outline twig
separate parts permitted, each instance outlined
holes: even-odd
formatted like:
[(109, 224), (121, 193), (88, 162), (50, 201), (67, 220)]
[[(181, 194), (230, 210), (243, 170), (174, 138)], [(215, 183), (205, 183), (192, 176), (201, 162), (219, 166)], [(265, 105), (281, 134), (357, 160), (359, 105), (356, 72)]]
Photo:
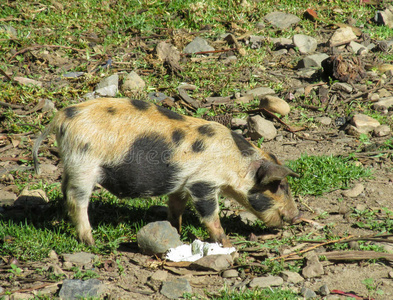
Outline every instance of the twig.
[[(50, 286), (62, 284), (63, 281), (58, 281), (60, 282), (52, 282), (35, 286), (28, 288), (16, 290), (11, 291), (11, 293), (16, 293), (27, 292), (36, 290), (44, 288)], [(0, 296), (5, 295), (5, 293), (0, 293)]]
[(217, 50), (208, 51), (204, 51), (192, 53), (181, 53), (181, 56), (187, 56), (198, 55), (207, 54), (216, 53), (227, 52), (237, 50), (237, 48), (231, 48), (227, 49)]
[(284, 259), (284, 260), (292, 256), (303, 253), (308, 252), (315, 249), (326, 245), (335, 243), (350, 239), (354, 237), (353, 235), (349, 235), (351, 236), (341, 238), (336, 240), (325, 242), (308, 248), (300, 251), (291, 253), (287, 255), (280, 256), (275, 258), (272, 258), (271, 261), (282, 259)]
[[(378, 83), (377, 86), (365, 92), (361, 92), (351, 97), (344, 100), (343, 103), (347, 103), (352, 101), (356, 99), (357, 98), (364, 96), (368, 94), (376, 91), (382, 88), (386, 85), (393, 83), (393, 80), (390, 80), (390, 81), (384, 84), (385, 85), (378, 86)], [(366, 100), (362, 100), (363, 102), (366, 101), (372, 101), (367, 99)], [(375, 102), (374, 100), (373, 102)]]
[(18, 105), (10, 104), (0, 101), (0, 106), (7, 107), (15, 109), (22, 109), (25, 107)]
[(10, 63), (16, 56), (32, 50), (36, 50), (40, 48), (47, 48), (45, 47), (54, 48), (58, 48), (69, 49), (75, 51), (86, 51), (83, 49), (79, 49), (72, 47), (68, 46), (56, 45), (33, 45), (35, 46), (30, 46), (23, 49), (15, 53), (9, 60)]

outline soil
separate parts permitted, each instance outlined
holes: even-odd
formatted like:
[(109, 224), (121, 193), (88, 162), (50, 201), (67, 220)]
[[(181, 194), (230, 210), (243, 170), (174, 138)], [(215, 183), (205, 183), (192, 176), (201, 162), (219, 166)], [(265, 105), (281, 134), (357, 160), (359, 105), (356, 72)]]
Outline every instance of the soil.
[[(105, 256), (99, 255), (101, 260), (110, 261), (110, 266), (95, 269), (100, 279), (106, 286), (111, 299), (167, 299), (160, 292), (160, 283), (149, 279), (157, 270), (164, 269), (168, 270), (168, 280), (184, 276), (189, 280), (194, 293), (204, 297), (209, 293), (215, 294), (222, 288), (246, 285), (255, 275), (249, 267), (236, 278), (222, 278), (221, 274), (210, 274), (185, 268), (171, 268), (158, 258), (141, 254), (133, 244), (120, 246), (116, 253)], [(360, 195), (354, 198), (343, 197), (341, 189), (318, 197), (306, 196), (296, 199), (305, 219), (314, 219), (323, 213), (324, 218), (315, 220), (321, 224), (330, 226), (334, 235), (344, 237), (348, 235), (361, 236), (376, 235), (375, 231), (355, 227), (356, 219), (350, 216), (354, 208), (362, 210), (367, 208), (378, 212), (383, 207), (393, 210), (391, 201), (393, 188), (392, 158), (381, 151), (382, 156), (365, 154), (359, 156), (359, 160), (364, 167), (371, 168), (374, 174), (373, 178), (360, 180), (365, 189)], [(377, 299), (389, 299), (393, 297), (393, 282), (389, 274), (393, 271), (389, 261), (376, 261), (359, 260), (338, 262), (323, 260), (324, 274), (320, 277), (308, 279), (298, 284), (284, 283), (283, 287), (298, 291), (304, 286), (316, 291), (325, 283), (331, 290), (351, 291), (362, 297), (371, 297)], [(275, 154), (281, 161), (295, 160), (303, 154), (314, 155), (347, 155), (364, 146), (358, 138), (347, 134), (334, 124), (322, 125), (315, 121), (304, 130), (295, 134), (276, 121), (280, 136), (272, 141), (265, 141), (262, 146), (267, 150)], [(58, 291), (61, 282), (46, 282), (33, 271), (38, 268), (47, 268), (51, 265), (58, 265), (66, 275), (74, 274), (64, 265), (59, 252), (60, 258), (52, 258), (39, 262), (23, 261), (24, 280), (10, 282), (4, 271), (11, 262), (9, 257), (0, 258), (0, 287), (7, 288), (27, 294), (37, 293), (55, 295)], [(35, 133), (19, 134), (8, 134), (4, 132), (1, 136), (1, 166), (0, 173), (2, 180), (0, 184), (0, 191), (16, 192), (13, 179), (7, 175), (11, 170), (23, 173), (29, 168), (20, 158), (30, 158), (28, 151), (35, 139)], [(310, 223), (305, 222), (296, 225), (294, 229), (279, 229), (273, 238), (279, 238), (283, 235), (299, 234), (313, 236), (323, 236), (323, 228), (316, 227)], [(48, 172), (44, 177), (46, 182), (58, 182), (62, 170), (55, 156), (41, 162)], [(288, 119), (291, 125), (301, 120), (300, 107), (292, 110)], [(325, 112), (306, 109), (301, 112), (309, 118), (326, 116)], [(336, 102), (334, 109), (335, 114), (344, 114), (347, 104)], [(286, 246), (267, 254), (272, 257), (285, 253), (290, 247)], [(291, 88), (291, 82), (283, 80), (283, 98)], [(374, 281), (373, 288), (367, 288), (363, 281), (371, 277)], [(381, 143), (391, 136), (380, 138), (372, 137), (372, 143)], [(292, 70), (283, 69), (283, 73), (296, 77)], [(33, 123), (35, 116), (28, 115), (25, 121)], [(7, 208), (2, 214), (12, 214), (12, 208)], [(119, 265), (124, 266), (123, 275), (119, 276)], [(272, 56), (269, 61), (277, 63), (279, 59)], [(38, 180), (28, 175), (31, 179), (31, 185)], [(383, 290), (383, 296), (376, 293), (378, 289)], [(306, 248), (315, 244), (306, 244)], [(327, 248), (319, 247), (318, 251)], [(280, 64), (285, 65), (282, 58)], [(113, 263), (119, 259), (119, 263)], [(57, 54), (62, 55), (60, 50)]]

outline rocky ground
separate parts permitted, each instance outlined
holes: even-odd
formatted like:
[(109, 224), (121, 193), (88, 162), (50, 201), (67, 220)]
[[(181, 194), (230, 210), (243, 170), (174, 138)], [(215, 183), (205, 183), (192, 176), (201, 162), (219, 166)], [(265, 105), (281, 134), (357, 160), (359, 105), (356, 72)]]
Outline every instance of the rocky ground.
[[(351, 155), (356, 163), (372, 170), (374, 177), (352, 182), (350, 190), (338, 190), (319, 196), (297, 196), (296, 201), (306, 220), (296, 225), (275, 231), (253, 233), (254, 227), (248, 227), (253, 218), (232, 202), (223, 202), (223, 218), (237, 213), (240, 228), (252, 228), (246, 239), (256, 243), (252, 246), (238, 240), (235, 233), (229, 233), (238, 251), (231, 255), (209, 258), (207, 262), (193, 264), (168, 262), (159, 257), (142, 254), (136, 243), (123, 243), (116, 251), (106, 255), (81, 252), (71, 254), (50, 252), (49, 257), (42, 261), (19, 261), (9, 255), (0, 256), (0, 297), (7, 299), (24, 299), (36, 296), (51, 298), (57, 296), (70, 299), (78, 292), (95, 296), (102, 295), (110, 299), (163, 299), (180, 297), (184, 292), (195, 295), (194, 299), (218, 296), (223, 287), (234, 291), (257, 287), (277, 287), (290, 290), (307, 298), (345, 299), (352, 296), (358, 299), (389, 299), (393, 297), (393, 250), (390, 237), (392, 227), (378, 230), (356, 226), (361, 217), (353, 212), (369, 212), (374, 220), (390, 220), (391, 215), (385, 213), (384, 208), (392, 211), (393, 179), (392, 145), (393, 103), (393, 65), (379, 58), (379, 54), (393, 52), (393, 40), (372, 40), (349, 20), (346, 24), (340, 24), (328, 29), (321, 29), (317, 38), (299, 34), (289, 38), (273, 38), (236, 31), (215, 40), (178, 32), (173, 34), (171, 40), (136, 40), (130, 47), (137, 46), (147, 52), (154, 72), (164, 67), (171, 74), (182, 74), (183, 65), (191, 61), (214, 61), (233, 73), (232, 66), (238, 58), (266, 46), (268, 51), (264, 64), (238, 73), (237, 80), (248, 80), (252, 77), (282, 85), (278, 92), (260, 83), (255, 88), (224, 96), (196, 97), (193, 92), (199, 85), (184, 78), (188, 85), (180, 85), (176, 94), (166, 94), (165, 90), (148, 93), (142, 93), (146, 83), (143, 78), (153, 70), (145, 69), (129, 72), (122, 69), (131, 59), (119, 49), (111, 49), (113, 55), (102, 60), (101, 68), (108, 70), (103, 79), (86, 94), (72, 101), (76, 102), (97, 97), (122, 95), (134, 97), (138, 95), (167, 107), (190, 114), (209, 108), (219, 113), (211, 115), (202, 112), (198, 116), (222, 122), (278, 156), (283, 161), (298, 159), (302, 155)], [(28, 188), (39, 180), (32, 173), (30, 149), (36, 138), (37, 128), (21, 133), (9, 133), (9, 111), (23, 116), (26, 124), (46, 123), (57, 103), (45, 98), (29, 106), (13, 103), (2, 102), (0, 108), (3, 127), (0, 132), (0, 204), (0, 214), (7, 218), (21, 212), (31, 199), (25, 196), (46, 197), (38, 192), (33, 195)], [(28, 79), (21, 64), (13, 63), (7, 72), (2, 72), (3, 81), (12, 84), (49, 88), (53, 85), (79, 89), (87, 73), (70, 71), (79, 61), (63, 54), (63, 49), (48, 49), (41, 47), (19, 50), (19, 53), (36, 59), (29, 64), (30, 72), (40, 75), (38, 80)], [(50, 183), (59, 181), (61, 169), (55, 148), (48, 142), (45, 146), (50, 150), (41, 161), (43, 172), (42, 179)], [(264, 21), (255, 25), (263, 27), (270, 24), (282, 30), (298, 23), (300, 19), (293, 15), (272, 14), (265, 17)], [(321, 243), (292, 240), (292, 244), (282, 244), (273, 248), (260, 247), (267, 241), (284, 239), (292, 236), (307, 236), (307, 241), (321, 236)], [(283, 271), (263, 273), (261, 262), (279, 257), (283, 260)], [(75, 266), (84, 271), (93, 270), (100, 277), (83, 281), (75, 279)], [(60, 72), (65, 76), (45, 72), (45, 64), (68, 66)], [(15, 180), (24, 175), (29, 183), (24, 191), (20, 191)], [(336, 242), (348, 242), (341, 252), (327, 236), (337, 237)], [(61, 276), (61, 281), (49, 280), (45, 272)], [(11, 243), (15, 237), (4, 236), (2, 243)], [(256, 100), (260, 104), (250, 109), (247, 104)], [(14, 272), (24, 274), (11, 280), (9, 275)], [(12, 62), (17, 53), (8, 53), (7, 59)], [(373, 245), (380, 250), (371, 251)], [(375, 236), (380, 232), (384, 233), (382, 237)], [(88, 67), (93, 71), (98, 65)], [(192, 56), (188, 53), (200, 53)]]

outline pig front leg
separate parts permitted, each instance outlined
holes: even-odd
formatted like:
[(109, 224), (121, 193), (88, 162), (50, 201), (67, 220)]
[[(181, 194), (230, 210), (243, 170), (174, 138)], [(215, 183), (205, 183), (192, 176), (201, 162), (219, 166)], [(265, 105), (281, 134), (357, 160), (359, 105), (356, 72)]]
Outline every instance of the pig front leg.
[(226, 236), (224, 231), (221, 225), (219, 217), (218, 194), (218, 190), (213, 183), (209, 182), (200, 181), (192, 184), (189, 188), (190, 194), (195, 207), (201, 218), (202, 223), (205, 225), (209, 233), (211, 241), (221, 243), (225, 247), (230, 247), (232, 246), (229, 240)]

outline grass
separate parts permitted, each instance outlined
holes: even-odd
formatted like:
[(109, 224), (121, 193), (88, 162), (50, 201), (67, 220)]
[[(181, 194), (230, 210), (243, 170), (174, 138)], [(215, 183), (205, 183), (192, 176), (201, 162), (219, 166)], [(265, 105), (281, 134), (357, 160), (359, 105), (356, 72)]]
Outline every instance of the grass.
[[(293, 68), (301, 57), (289, 54), (273, 64), (268, 50), (272, 45), (255, 49), (246, 44), (248, 35), (291, 38), (296, 33), (319, 36), (318, 28), (346, 22), (348, 17), (354, 17), (358, 26), (375, 39), (384, 40), (393, 36), (393, 30), (385, 26), (377, 26), (370, 21), (378, 7), (371, 5), (359, 5), (359, 1), (329, 0), (313, 1), (290, 0), (247, 1), (248, 5), (241, 1), (206, 0), (202, 1), (143, 1), (129, 0), (33, 1), (21, 0), (0, 4), (0, 19), (11, 18), (0, 22), (0, 69), (8, 74), (30, 78), (45, 82), (44, 87), (23, 86), (12, 81), (0, 80), (0, 98), (3, 102), (21, 105), (31, 110), (41, 98), (51, 100), (58, 109), (83, 100), (85, 94), (92, 91), (101, 79), (117, 72), (122, 74), (136, 70), (146, 82), (146, 88), (136, 95), (119, 92), (117, 96), (137, 97), (146, 100), (149, 92), (160, 91), (169, 96), (178, 96), (177, 88), (181, 82), (194, 83), (198, 88), (189, 94), (198, 101), (210, 96), (228, 96), (262, 86), (271, 86), (281, 97), (286, 93), (287, 77), (273, 78), (269, 73), (270, 68)], [(74, 228), (63, 218), (62, 197), (59, 183), (38, 182), (30, 171), (14, 173), (16, 187), (20, 191), (26, 186), (33, 189), (43, 189), (49, 197), (49, 204), (37, 207), (25, 207), (19, 211), (6, 209), (0, 212), (0, 257), (14, 257), (21, 261), (40, 261), (47, 257), (50, 250), (60, 253), (86, 251), (105, 255), (115, 253), (121, 243), (135, 243), (137, 230), (154, 219), (149, 208), (154, 205), (164, 205), (166, 198), (121, 200), (103, 191), (97, 191), (92, 195), (90, 214), (97, 247), (88, 247), (76, 241)], [(348, 189), (353, 182), (372, 176), (369, 170), (354, 165), (349, 158), (326, 156), (318, 157), (305, 155), (288, 165), (303, 176), (298, 179), (289, 179), (294, 195), (322, 195), (337, 189)], [(233, 64), (225, 66), (215, 60), (181, 62), (182, 78), (172, 74), (153, 56), (157, 40), (171, 42), (181, 51), (197, 34), (207, 39), (218, 49), (225, 49), (232, 46), (218, 43), (222, 34), (230, 31), (237, 37), (245, 36), (240, 42), (246, 51), (246, 56), (237, 55), (237, 59)], [(52, 119), (52, 113), (35, 112), (24, 116), (17, 110), (1, 107), (0, 122), (3, 134), (9, 139), (20, 133), (21, 156), (29, 156), (31, 151), (31, 133), (36, 134)], [(282, 247), (301, 241), (305, 236), (284, 238), (261, 243), (246, 241), (249, 233), (262, 234), (268, 230), (261, 221), (251, 225), (240, 225), (236, 217), (222, 217), (223, 228), (246, 246), (262, 246), (277, 254)], [(296, 27), (283, 31), (275, 29), (268, 24), (262, 29), (255, 27), (271, 11), (283, 11), (301, 16), (308, 7), (317, 10), (319, 19), (315, 22), (302, 18)], [(277, 289), (235, 291), (225, 290), (209, 297), (213, 299), (296, 299), (294, 293)], [(392, 232), (392, 226), (389, 212), (383, 217), (373, 211), (354, 211), (352, 215), (356, 226), (377, 232)], [(199, 109), (195, 112), (184, 107), (176, 107), (177, 112), (199, 117), (230, 113), (244, 117), (246, 110), (257, 108), (259, 103), (256, 99), (249, 104), (238, 104), (231, 108), (222, 106), (215, 109)], [(192, 209), (183, 222), (182, 240), (187, 242), (195, 238), (206, 239), (207, 233)], [(393, 117), (376, 113), (369, 104), (353, 102), (345, 106), (345, 114), (362, 111), (385, 124), (393, 125)], [(260, 268), (252, 268), (253, 274), (277, 274), (283, 269), (299, 270), (301, 265), (265, 261)], [(106, 61), (109, 55), (113, 60), (113, 69), (90, 72), (95, 65)], [(303, 108), (298, 126), (315, 124), (314, 118)], [(291, 105), (300, 110), (297, 104), (312, 104), (318, 93), (311, 93), (309, 97), (295, 100)], [(81, 78), (65, 79), (60, 75), (72, 71), (86, 72)], [(75, 278), (93, 278), (95, 274), (74, 270)], [(379, 147), (383, 150), (393, 150), (393, 139), (389, 138)], [(392, 54), (388, 52), (375, 54), (387, 62), (392, 61)], [(323, 237), (334, 239), (330, 227), (326, 225)], [(362, 146), (373, 141), (371, 137), (362, 137), (360, 141)], [(58, 54), (69, 61), (61, 63), (52, 57)], [(361, 244), (361, 249), (380, 251), (367, 244)], [(18, 268), (11, 268), (11, 275), (18, 276)], [(18, 34), (13, 35), (7, 26), (12, 26)], [(29, 165), (30, 161), (21, 160), (18, 164)], [(334, 247), (346, 249), (346, 243)], [(89, 38), (93, 34), (97, 36), (96, 42)], [(340, 112), (333, 111), (334, 117), (341, 116)], [(286, 122), (298, 122), (287, 117)], [(40, 45), (36, 50), (28, 47)], [(46, 299), (44, 295), (35, 299)], [(245, 262), (249, 257), (245, 254)]]
[(295, 195), (321, 195), (339, 189), (348, 189), (353, 181), (362, 178), (366, 178), (371, 176), (371, 171), (359, 166), (354, 165), (349, 158), (330, 156), (314, 156), (302, 155), (299, 159), (288, 164), (292, 169), (301, 174), (301, 178), (297, 179), (290, 178), (290, 182), (292, 190)]

